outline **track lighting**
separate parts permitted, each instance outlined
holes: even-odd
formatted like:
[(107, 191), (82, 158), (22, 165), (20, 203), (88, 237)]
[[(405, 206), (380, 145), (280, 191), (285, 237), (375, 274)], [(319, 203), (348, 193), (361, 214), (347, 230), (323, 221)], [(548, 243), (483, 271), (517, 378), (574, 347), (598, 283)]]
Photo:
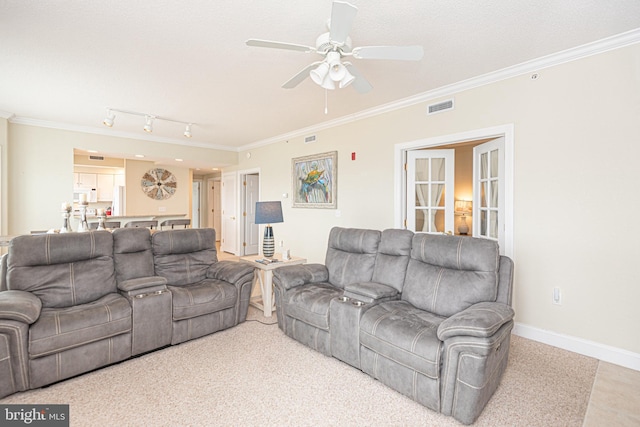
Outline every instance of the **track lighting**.
[(108, 127), (112, 127), (114, 123), (115, 118), (115, 114), (109, 109), (107, 111), (107, 115), (103, 121), (103, 124)]
[(125, 110), (107, 108), (107, 114), (103, 121), (103, 124), (108, 127), (112, 127), (115, 120), (115, 112), (126, 114), (141, 116), (145, 118), (145, 124), (143, 128), (144, 132), (153, 133), (153, 122), (156, 120), (160, 120), (178, 123), (185, 125), (184, 137), (188, 138), (192, 137), (191, 127), (196, 123), (176, 120), (168, 118), (156, 116), (156, 115)]
[(146, 123), (143, 129), (145, 131), (149, 133), (152, 133), (153, 129), (153, 123), (154, 117), (152, 116), (146, 116), (145, 119), (146, 119)]

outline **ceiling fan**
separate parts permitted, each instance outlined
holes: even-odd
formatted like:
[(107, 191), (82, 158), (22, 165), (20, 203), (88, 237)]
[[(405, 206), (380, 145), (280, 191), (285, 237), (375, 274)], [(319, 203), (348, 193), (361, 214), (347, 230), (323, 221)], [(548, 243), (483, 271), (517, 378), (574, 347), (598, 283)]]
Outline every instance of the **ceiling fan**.
[(416, 61), (422, 59), (424, 53), (422, 46), (372, 46), (352, 48), (349, 33), (358, 9), (352, 4), (341, 1), (334, 1), (328, 26), (329, 32), (321, 34), (317, 39), (315, 47), (303, 45), (256, 39), (250, 39), (245, 42), (248, 46), (301, 51), (307, 53), (313, 52), (324, 56), (323, 60), (314, 62), (306, 67), (281, 86), (290, 90), (298, 85), (309, 76), (317, 84), (326, 89), (333, 90), (337, 86), (342, 88), (352, 84), (356, 91), (360, 93), (366, 93), (372, 89), (371, 85), (351, 62), (342, 62), (342, 59), (349, 56), (358, 59), (405, 60)]

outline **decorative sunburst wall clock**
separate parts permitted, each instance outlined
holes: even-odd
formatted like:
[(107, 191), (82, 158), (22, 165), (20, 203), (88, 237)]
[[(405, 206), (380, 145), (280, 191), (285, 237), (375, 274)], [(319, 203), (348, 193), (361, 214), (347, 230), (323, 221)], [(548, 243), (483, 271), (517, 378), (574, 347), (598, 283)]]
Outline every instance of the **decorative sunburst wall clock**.
[(174, 174), (167, 170), (162, 168), (157, 168), (147, 171), (143, 176), (141, 182), (142, 191), (149, 197), (155, 200), (162, 200), (170, 198), (175, 193), (177, 186), (177, 180)]

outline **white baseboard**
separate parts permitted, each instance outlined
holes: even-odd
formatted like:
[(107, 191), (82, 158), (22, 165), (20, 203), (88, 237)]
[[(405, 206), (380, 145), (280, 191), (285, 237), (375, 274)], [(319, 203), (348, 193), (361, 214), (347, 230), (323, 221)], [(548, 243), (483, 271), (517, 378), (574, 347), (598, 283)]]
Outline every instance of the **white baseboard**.
[(571, 336), (565, 335), (519, 323), (516, 323), (513, 330), (513, 334), (526, 338), (570, 351), (635, 370), (640, 372), (640, 354), (631, 352), (626, 350)]

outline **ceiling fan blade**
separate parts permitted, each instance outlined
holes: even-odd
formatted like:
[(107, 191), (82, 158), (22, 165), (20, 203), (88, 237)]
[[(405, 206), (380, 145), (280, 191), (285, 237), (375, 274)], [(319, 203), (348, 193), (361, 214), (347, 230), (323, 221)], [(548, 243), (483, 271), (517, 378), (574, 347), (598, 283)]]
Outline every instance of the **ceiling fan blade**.
[(290, 89), (295, 87), (305, 80), (310, 75), (310, 71), (318, 66), (323, 61), (319, 61), (311, 64), (306, 67), (286, 82), (281, 87), (284, 88)]
[(303, 45), (288, 43), (278, 42), (265, 40), (255, 39), (250, 39), (246, 41), (246, 45), (255, 47), (272, 48), (290, 50), (306, 52), (310, 52), (315, 51), (315, 48)]
[(343, 64), (347, 69), (355, 78), (352, 84), (351, 84), (357, 92), (362, 93), (366, 93), (370, 91), (373, 87), (372, 86), (357, 69), (357, 68), (348, 62), (344, 62)]
[(354, 6), (346, 2), (334, 1), (332, 7), (332, 11), (330, 21), (330, 39), (331, 41), (340, 45), (344, 44), (348, 36), (352, 26), (353, 21), (357, 13), (358, 9)]
[(360, 59), (371, 59), (394, 60), (409, 60), (414, 61), (421, 60), (425, 54), (422, 46), (369, 46), (367, 47), (362, 47), (354, 48), (352, 52), (354, 57)]

